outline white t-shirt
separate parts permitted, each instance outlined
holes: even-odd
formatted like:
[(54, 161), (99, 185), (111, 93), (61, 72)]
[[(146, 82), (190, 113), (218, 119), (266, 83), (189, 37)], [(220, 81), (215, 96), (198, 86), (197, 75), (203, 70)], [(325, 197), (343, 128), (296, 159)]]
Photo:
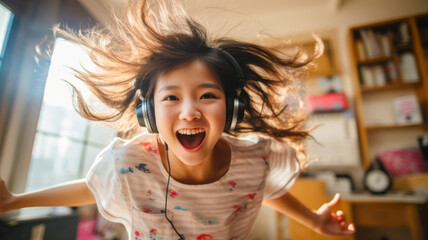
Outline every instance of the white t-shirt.
[[(198, 185), (189, 185), (178, 182), (171, 178), (169, 188), (167, 214), (180, 234), (184, 235), (185, 239), (207, 240), (214, 239), (249, 239), (255, 220), (263, 200), (280, 197), (285, 194), (297, 178), (300, 168), (293, 149), (285, 144), (269, 138), (254, 135), (246, 138), (237, 138), (224, 134), (223, 138), (229, 145), (231, 149), (231, 161), (229, 170), (223, 177), (213, 183)], [(98, 155), (96, 161), (87, 175), (87, 184), (95, 196), (98, 208), (102, 215), (110, 221), (122, 223), (127, 230), (131, 240), (150, 239), (179, 239), (164, 215), (165, 196), (168, 174), (161, 161), (157, 145), (156, 135), (143, 134), (127, 141), (116, 139)]]

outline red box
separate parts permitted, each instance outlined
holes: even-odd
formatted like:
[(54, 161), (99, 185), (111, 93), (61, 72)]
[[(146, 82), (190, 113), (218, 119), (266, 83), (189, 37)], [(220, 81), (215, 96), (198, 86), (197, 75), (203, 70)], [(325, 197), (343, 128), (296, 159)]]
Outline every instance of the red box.
[(309, 111), (314, 112), (328, 112), (341, 111), (345, 110), (349, 107), (348, 106), (345, 94), (343, 93), (328, 93), (323, 95), (315, 96), (308, 96), (307, 102), (308, 104)]

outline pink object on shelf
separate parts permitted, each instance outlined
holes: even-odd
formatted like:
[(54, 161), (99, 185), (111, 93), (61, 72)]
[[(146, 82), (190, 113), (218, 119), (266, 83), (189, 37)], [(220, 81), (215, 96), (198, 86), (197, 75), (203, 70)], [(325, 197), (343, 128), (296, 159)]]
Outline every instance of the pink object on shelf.
[(96, 226), (96, 219), (92, 219), (88, 220), (80, 221), (78, 225), (78, 229), (77, 236), (76, 240), (95, 240), (100, 239), (96, 236), (95, 232)]
[(419, 149), (406, 149), (402, 150), (392, 150), (381, 152), (379, 155), (380, 160), (384, 166), (387, 172), (393, 176), (399, 176), (409, 174), (425, 172), (427, 171), (427, 165), (424, 160), (422, 154)]
[(315, 96), (308, 96), (307, 103), (308, 103), (308, 107), (311, 112), (318, 112), (337, 111), (347, 110), (348, 106), (345, 94), (343, 93), (328, 93), (323, 95)]

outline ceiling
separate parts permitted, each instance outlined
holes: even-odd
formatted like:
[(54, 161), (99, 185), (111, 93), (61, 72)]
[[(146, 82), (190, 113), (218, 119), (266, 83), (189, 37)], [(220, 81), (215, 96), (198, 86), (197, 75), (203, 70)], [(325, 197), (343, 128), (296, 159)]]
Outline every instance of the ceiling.
[[(257, 18), (280, 12), (285, 14), (288, 12), (296, 12), (309, 9), (319, 9), (323, 11), (327, 10), (333, 12), (339, 11), (346, 0), (262, 0), (264, 1), (256, 0), (182, 0), (184, 7), (191, 13), (197, 15), (208, 10), (216, 10), (212, 17), (223, 15), (218, 13), (236, 14), (244, 16), (248, 18)], [(108, 22), (111, 18), (111, 8), (115, 11), (120, 12), (124, 10), (128, 0), (78, 0), (99, 22), (104, 23)]]

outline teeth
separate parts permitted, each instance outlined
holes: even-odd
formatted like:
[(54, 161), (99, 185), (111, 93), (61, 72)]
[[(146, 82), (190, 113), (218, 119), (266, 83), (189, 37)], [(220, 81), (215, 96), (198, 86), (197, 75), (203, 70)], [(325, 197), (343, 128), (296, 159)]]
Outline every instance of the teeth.
[(186, 135), (192, 135), (197, 134), (203, 132), (204, 132), (204, 130), (200, 128), (196, 129), (182, 129), (178, 130), (178, 133)]

